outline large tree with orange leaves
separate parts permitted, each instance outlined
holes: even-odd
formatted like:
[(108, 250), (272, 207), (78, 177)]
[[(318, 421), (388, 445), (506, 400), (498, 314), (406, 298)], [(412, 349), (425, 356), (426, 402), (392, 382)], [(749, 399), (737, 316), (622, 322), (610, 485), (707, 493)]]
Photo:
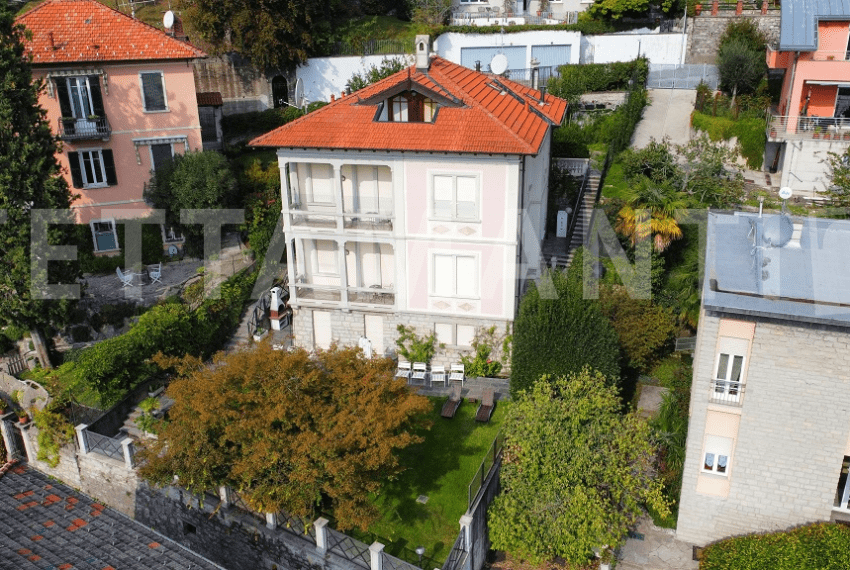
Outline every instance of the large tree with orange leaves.
[(368, 495), (379, 492), (383, 484), (401, 471), (395, 452), (420, 440), (410, 429), (431, 406), (426, 398), (410, 392), (404, 381), (394, 378), (394, 364), (388, 359), (366, 359), (358, 349), (334, 348), (311, 355), (302, 349), (276, 352), (266, 342), (251, 350), (218, 355), (209, 367), (191, 356), (180, 359), (158, 358), (160, 365), (177, 368), (178, 378), (169, 386), (167, 394), (176, 401), (170, 412), (170, 420), (153, 443), (140, 452), (142, 476), (156, 485), (172, 484), (175, 474), (181, 486), (197, 494), (224, 485), (236, 489), (251, 507), (260, 512), (284, 512), (310, 520), (320, 505), (330, 503), (340, 528), (365, 528), (379, 515)]

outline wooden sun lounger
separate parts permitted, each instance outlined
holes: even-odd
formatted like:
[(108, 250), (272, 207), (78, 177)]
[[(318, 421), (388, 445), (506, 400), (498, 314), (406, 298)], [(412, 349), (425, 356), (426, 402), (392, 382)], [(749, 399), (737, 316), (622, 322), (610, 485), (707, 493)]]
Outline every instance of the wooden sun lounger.
[(443, 406), (441, 413), (441, 417), (452, 419), (462, 401), (461, 392), (461, 386), (455, 384), (452, 389), (448, 399)]
[(494, 392), (493, 388), (486, 388), (476, 413), (475, 420), (479, 422), (487, 422), (490, 420), (494, 407)]

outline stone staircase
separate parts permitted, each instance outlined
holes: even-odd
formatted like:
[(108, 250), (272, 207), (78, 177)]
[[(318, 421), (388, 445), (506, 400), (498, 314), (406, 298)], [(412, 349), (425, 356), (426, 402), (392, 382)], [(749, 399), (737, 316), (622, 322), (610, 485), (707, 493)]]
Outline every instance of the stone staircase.
[(589, 227), (591, 213), (594, 207), (601, 178), (601, 173), (597, 170), (591, 169), (588, 179), (588, 184), (584, 196), (582, 206), (577, 213), (578, 217), (572, 237), (569, 241), (565, 238), (551, 238), (544, 240), (541, 246), (541, 253), (544, 264), (550, 267), (567, 268), (571, 263), (575, 249), (582, 246), (584, 239)]

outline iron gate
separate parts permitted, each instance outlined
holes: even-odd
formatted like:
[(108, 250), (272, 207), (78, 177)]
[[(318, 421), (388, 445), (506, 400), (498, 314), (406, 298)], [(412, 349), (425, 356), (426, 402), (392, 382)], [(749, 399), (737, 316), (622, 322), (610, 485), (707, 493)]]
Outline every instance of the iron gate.
[(700, 82), (705, 82), (713, 90), (718, 89), (719, 77), (717, 66), (708, 64), (650, 64), (647, 80), (647, 89), (696, 89)]

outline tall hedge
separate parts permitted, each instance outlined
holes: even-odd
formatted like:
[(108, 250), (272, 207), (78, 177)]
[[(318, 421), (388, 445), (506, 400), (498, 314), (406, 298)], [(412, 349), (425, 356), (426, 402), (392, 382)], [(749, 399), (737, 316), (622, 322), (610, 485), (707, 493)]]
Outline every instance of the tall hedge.
[(833, 523), (815, 523), (787, 531), (762, 534), (754, 534), (722, 540), (705, 548), (700, 563), (700, 570), (845, 570), (850, 567), (850, 528), (844, 525)]
[(559, 75), (550, 79), (548, 89), (551, 94), (566, 99), (571, 103), (576, 103), (581, 95), (588, 92), (619, 90), (623, 91), (629, 90), (631, 86), (645, 85), (649, 69), (648, 58), (639, 58), (629, 62), (617, 62), (598, 64), (572, 65), (564, 65), (559, 68)]
[(611, 379), (617, 379), (620, 373), (619, 360), (620, 352), (617, 334), (601, 310), (597, 300), (583, 299), (581, 249), (576, 254), (568, 273), (557, 271), (547, 272), (536, 284), (532, 283), (522, 300), (514, 328), (512, 355), (511, 395), (515, 396), (522, 390), (529, 389), (542, 375), (565, 376), (579, 372), (587, 365)]

